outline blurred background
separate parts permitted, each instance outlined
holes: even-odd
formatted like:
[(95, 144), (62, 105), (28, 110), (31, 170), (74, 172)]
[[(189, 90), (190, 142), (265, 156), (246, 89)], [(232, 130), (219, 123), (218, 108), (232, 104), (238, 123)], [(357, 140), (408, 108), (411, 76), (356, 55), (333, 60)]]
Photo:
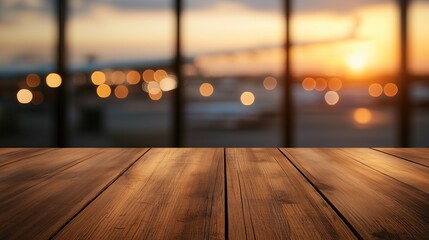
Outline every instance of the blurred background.
[(429, 147), (429, 0), (351, 0), (347, 1), (325, 0), (90, 0), (0, 0), (0, 147), (157, 147), (180, 146), (209, 147), (273, 147), (282, 146), (305, 147)]

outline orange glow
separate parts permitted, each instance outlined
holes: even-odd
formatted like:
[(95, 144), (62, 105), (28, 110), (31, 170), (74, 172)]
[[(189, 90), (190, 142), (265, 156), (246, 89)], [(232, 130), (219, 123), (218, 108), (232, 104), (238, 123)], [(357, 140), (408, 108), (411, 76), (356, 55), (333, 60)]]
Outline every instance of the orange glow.
[(346, 60), (348, 66), (351, 70), (355, 72), (359, 72), (363, 70), (368, 64), (368, 60), (369, 60), (367, 55), (359, 52), (360, 53), (355, 53), (348, 56)]
[(263, 82), (263, 85), (266, 90), (272, 90), (276, 88), (277, 84), (277, 80), (273, 77), (266, 77)]
[(104, 73), (100, 71), (96, 71), (91, 74), (91, 80), (94, 85), (100, 85), (105, 83), (106, 81), (106, 77)]
[(161, 69), (160, 69), (156, 71), (155, 70), (154, 77), (155, 81), (159, 82), (168, 76), (167, 72)]
[(109, 85), (105, 84), (102, 84), (98, 86), (96, 92), (97, 90), (97, 95), (101, 98), (105, 98), (109, 97), (111, 93), (111, 89)]
[(209, 83), (205, 83), (201, 84), (201, 85), (199, 89), (201, 95), (205, 97), (208, 97), (212, 95), (214, 91), (214, 90), (213, 86)]
[(44, 96), (43, 93), (38, 91), (34, 91), (33, 93), (33, 97), (32, 102), (33, 104), (38, 105), (42, 104), (44, 100)]
[(157, 92), (159, 93), (153, 94), (149, 93), (149, 96), (151, 100), (156, 101), (160, 100), (162, 97), (162, 91)]
[(38, 87), (40, 84), (40, 77), (36, 74), (29, 74), (26, 78), (26, 83), (28, 87)]
[(139, 72), (132, 70), (128, 72), (126, 78), (128, 83), (132, 85), (138, 84), (139, 83), (141, 78)]
[(310, 78), (305, 78), (302, 82), (302, 87), (307, 91), (311, 91), (315, 89), (316, 85), (316, 81), (312, 78), (308, 77)]
[(330, 78), (328, 84), (329, 89), (333, 91), (339, 91), (342, 87), (342, 83), (341, 79), (337, 78)]
[(253, 93), (247, 91), (242, 93), (240, 99), (243, 105), (248, 106), (252, 105), (254, 103), (255, 99), (255, 97)]
[(142, 75), (144, 81), (148, 83), (152, 81), (154, 81), (154, 73), (155, 73), (152, 69), (148, 69), (144, 71)]
[(339, 96), (337, 92), (333, 91), (328, 91), (327, 93), (326, 91), (325, 97), (324, 95), (325, 100), (328, 105), (333, 105), (337, 104), (339, 100)]
[(398, 88), (396, 84), (392, 83), (389, 83), (384, 86), (384, 94), (389, 97), (391, 97), (396, 96), (398, 92)]
[(370, 123), (372, 119), (372, 115), (371, 111), (365, 108), (359, 108), (354, 111), (353, 117), (356, 123), (364, 125)]
[(19, 103), (24, 104), (28, 104), (33, 99), (33, 95), (31, 91), (27, 89), (20, 89), (17, 93), (17, 99)]
[(115, 96), (119, 99), (123, 99), (127, 97), (129, 92), (127, 87), (123, 85), (120, 85), (116, 86), (116, 87), (114, 91)]
[(125, 81), (126, 76), (125, 75), (122, 71), (114, 71), (111, 76), (112, 83), (118, 85), (124, 83)]
[(322, 78), (317, 78), (316, 80), (316, 84), (315, 88), (316, 90), (322, 92), (320, 91), (324, 91), (327, 87), (327, 83), (326, 79)]
[(370, 85), (368, 89), (369, 95), (373, 97), (377, 97), (381, 96), (381, 95), (383, 92), (383, 86), (382, 88), (381, 84), (378, 83), (374, 83)]
[(54, 88), (56, 88), (60, 86), (62, 82), (61, 76), (59, 74), (55, 73), (51, 73), (47, 75), (46, 79), (46, 83), (49, 87)]

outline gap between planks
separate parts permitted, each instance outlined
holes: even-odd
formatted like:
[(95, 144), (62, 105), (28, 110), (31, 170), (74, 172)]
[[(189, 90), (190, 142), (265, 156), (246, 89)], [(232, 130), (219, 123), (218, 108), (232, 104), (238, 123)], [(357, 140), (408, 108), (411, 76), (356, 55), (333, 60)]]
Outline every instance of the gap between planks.
[(49, 237), (50, 240), (52, 239), (60, 232), (74, 219), (86, 208), (93, 202), (107, 189), (115, 182), (128, 170), (138, 161), (148, 152), (149, 152), (151, 148), (149, 148), (139, 156), (126, 168), (123, 170), (114, 178), (108, 183), (91, 199), (78, 211), (70, 218), (56, 231)]

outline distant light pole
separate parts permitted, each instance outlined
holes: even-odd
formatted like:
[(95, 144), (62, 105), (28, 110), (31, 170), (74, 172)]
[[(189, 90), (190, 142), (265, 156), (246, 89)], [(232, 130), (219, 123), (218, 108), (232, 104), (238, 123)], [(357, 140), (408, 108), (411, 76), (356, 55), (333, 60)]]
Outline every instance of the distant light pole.
[(293, 104), (292, 94), (293, 80), (291, 72), (291, 57), (290, 59), (291, 42), (290, 38), (291, 32), (291, 26), (290, 22), (292, 9), (292, 0), (285, 0), (284, 8), (285, 18), (285, 25), (286, 29), (285, 36), (285, 67), (284, 80), (283, 103), (282, 111), (283, 121), (283, 145), (286, 147), (293, 147), (294, 126), (293, 122), (294, 118)]
[(399, 0), (400, 16), (400, 57), (399, 84), (399, 118), (398, 116), (399, 124), (399, 147), (409, 147), (410, 128), (410, 110), (411, 106), (409, 98), (409, 92), (410, 80), (407, 67), (408, 59), (408, 46), (407, 48), (408, 40), (407, 34), (408, 16), (408, 8), (409, 0)]
[(174, 94), (173, 99), (173, 121), (172, 125), (173, 129), (173, 143), (175, 147), (180, 147), (182, 146), (184, 122), (184, 110), (183, 112), (184, 106), (183, 96), (183, 90), (184, 86), (182, 72), (182, 60), (181, 37), (181, 22), (182, 4), (182, 0), (175, 0), (174, 3), (176, 22), (175, 52), (174, 61), (174, 69), (176, 77), (177, 83), (177, 87), (173, 93)]

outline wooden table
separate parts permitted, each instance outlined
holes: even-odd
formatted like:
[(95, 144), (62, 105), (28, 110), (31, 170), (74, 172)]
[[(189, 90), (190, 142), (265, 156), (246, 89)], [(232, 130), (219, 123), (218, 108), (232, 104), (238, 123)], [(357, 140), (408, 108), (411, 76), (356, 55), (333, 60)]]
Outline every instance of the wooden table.
[(0, 239), (245, 239), (429, 239), (429, 149), (91, 149), (0, 149)]

